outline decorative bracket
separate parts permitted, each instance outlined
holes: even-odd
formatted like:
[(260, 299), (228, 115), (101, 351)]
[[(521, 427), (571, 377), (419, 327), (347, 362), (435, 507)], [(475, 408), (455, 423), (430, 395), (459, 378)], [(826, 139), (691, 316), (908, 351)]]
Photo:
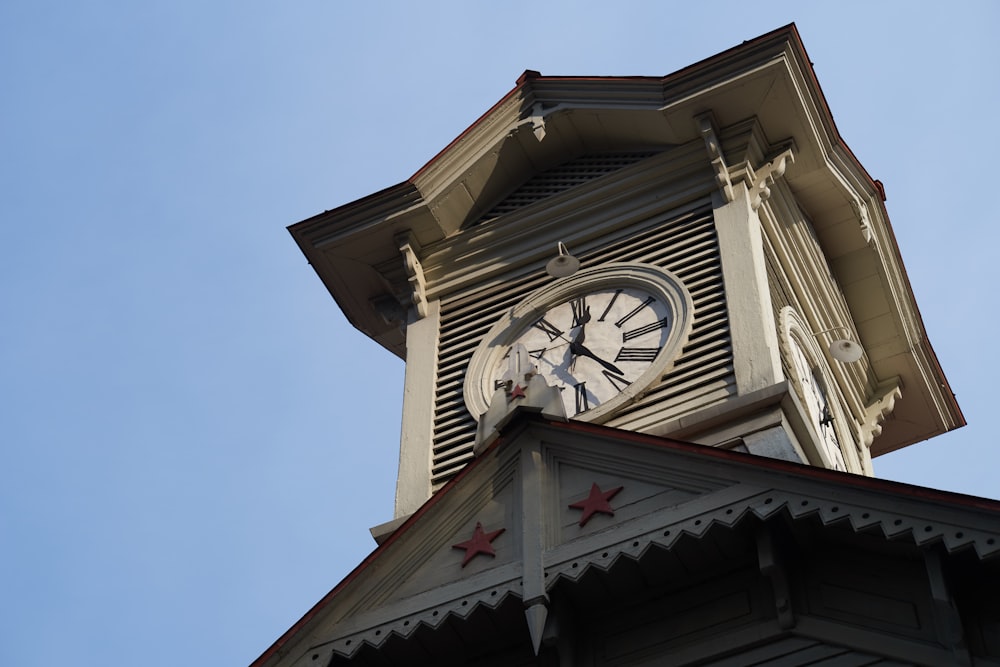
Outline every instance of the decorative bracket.
[(536, 102), (533, 106), (532, 111), (532, 115), (527, 118), (527, 121), (530, 122), (532, 130), (537, 140), (540, 142), (544, 139), (546, 133), (545, 124), (545, 118), (543, 112), (542, 103)]
[(720, 142), (718, 140), (714, 118), (711, 112), (706, 112), (695, 117), (699, 131), (704, 139), (711, 164), (716, 173), (715, 179), (727, 203), (731, 203), (734, 199), (732, 185)]
[(870, 447), (875, 437), (881, 434), (883, 422), (894, 409), (895, 403), (901, 396), (900, 379), (896, 377), (883, 383), (877, 387), (872, 400), (865, 408), (865, 417), (864, 422), (861, 426), (861, 441), (865, 447)]
[(573, 613), (571, 603), (561, 597), (554, 597), (549, 603), (549, 611), (542, 637), (542, 645), (554, 648), (558, 655), (558, 665), (563, 666), (570, 666), (580, 664), (580, 661), (576, 660), (576, 650), (581, 631)]
[(428, 315), (426, 295), (426, 284), (422, 267), (416, 253), (417, 244), (409, 231), (396, 236), (396, 240), (399, 250), (403, 257), (404, 268), (410, 287), (410, 299), (419, 320)]
[(935, 624), (939, 641), (953, 652), (954, 665), (963, 666), (972, 665), (971, 655), (965, 645), (962, 621), (955, 604), (945, 573), (940, 551), (932, 548), (924, 551), (924, 560), (930, 586)]
[(778, 623), (781, 628), (787, 630), (795, 626), (795, 620), (787, 572), (782, 560), (780, 551), (770, 528), (766, 525), (761, 525), (757, 533), (757, 547), (759, 567), (760, 571), (771, 583)]
[(870, 246), (874, 245), (871, 223), (866, 203), (858, 197), (854, 197), (851, 201), (852, 207), (857, 217), (864, 240)]
[(517, 131), (526, 126), (530, 127), (537, 141), (540, 142), (546, 137), (546, 130), (545, 121), (547, 116), (563, 105), (560, 104), (546, 110), (541, 102), (535, 102), (532, 106), (530, 114), (526, 117), (518, 121), (509, 128), (508, 136), (512, 136)]
[(771, 197), (771, 188), (777, 179), (784, 175), (788, 163), (794, 163), (794, 155), (793, 148), (787, 148), (770, 162), (762, 166), (754, 175), (754, 183), (750, 191), (751, 206), (754, 211), (758, 210), (761, 204)]

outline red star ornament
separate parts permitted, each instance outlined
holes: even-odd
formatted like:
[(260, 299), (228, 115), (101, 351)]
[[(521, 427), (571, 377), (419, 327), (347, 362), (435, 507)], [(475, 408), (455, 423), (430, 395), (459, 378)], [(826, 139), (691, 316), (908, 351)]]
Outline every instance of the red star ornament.
[(588, 497), (581, 501), (569, 505), (570, 508), (582, 510), (582, 515), (579, 522), (579, 526), (583, 527), (595, 513), (600, 513), (614, 516), (614, 511), (611, 507), (609, 501), (624, 488), (621, 486), (605, 491), (601, 491), (600, 487), (595, 483), (593, 483)]
[(461, 567), (465, 567), (474, 557), (480, 553), (495, 557), (495, 552), (491, 544), (493, 540), (505, 531), (504, 527), (488, 533), (484, 532), (481, 523), (477, 522), (472, 538), (464, 542), (452, 545), (452, 548), (461, 549), (465, 549), (465, 555), (463, 559)]
[(510, 398), (512, 400), (519, 398), (525, 398), (526, 396), (524, 389), (519, 385), (515, 385), (511, 393)]

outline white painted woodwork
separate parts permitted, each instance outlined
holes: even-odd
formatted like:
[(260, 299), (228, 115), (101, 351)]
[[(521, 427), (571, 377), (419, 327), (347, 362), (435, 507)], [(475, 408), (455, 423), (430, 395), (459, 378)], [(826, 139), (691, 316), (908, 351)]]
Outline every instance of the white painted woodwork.
[[(476, 425), (461, 399), (463, 376), (474, 348), (503, 313), (549, 280), (542, 269), (561, 241), (588, 267), (615, 261), (646, 261), (679, 275), (692, 295), (696, 311), (692, 338), (658, 386), (639, 401), (600, 417), (610, 426), (641, 432), (682, 435), (696, 441), (750, 449), (738, 440), (761, 417), (744, 414), (746, 398), (771, 389), (794, 392), (801, 381), (778, 343), (778, 313), (792, 307), (815, 340), (827, 398), (838, 410), (837, 430), (849, 471), (871, 474), (871, 458), (959, 426), (965, 422), (928, 343), (889, 225), (882, 186), (869, 177), (839, 136), (795, 31), (780, 30), (667, 77), (561, 78), (526, 72), (513, 90), (409, 180), (292, 226), (293, 235), (352, 323), (407, 362), (396, 515), (411, 512), (472, 460)], [(774, 398), (767, 428), (791, 429), (783, 455), (826, 466), (832, 459), (813, 455), (818, 432), (795, 400)], [(857, 339), (866, 354), (853, 365), (833, 361), (825, 351), (835, 327)], [(391, 314), (399, 310), (420, 316), (404, 328)], [(424, 313), (431, 302), (439, 305), (439, 319)]]
[(713, 212), (721, 250), (724, 260), (722, 265), (732, 342), (735, 373), (738, 392), (743, 395), (771, 385), (783, 378), (768, 285), (760, 222), (750, 203), (750, 195), (745, 185), (740, 182), (733, 187), (733, 201), (725, 203), (720, 193), (715, 192)]
[[(548, 77), (526, 71), (513, 90), (407, 181), (292, 226), (292, 234), (351, 323), (406, 362), (395, 520), (375, 529), (380, 547), (255, 663), (260, 667), (373, 664), (531, 665), (540, 652), (549, 663), (598, 665), (738, 664), (1000, 664), (997, 588), (1000, 541), (1000, 507), (989, 501), (872, 480), (872, 458), (965, 424), (929, 343), (889, 223), (882, 184), (871, 179), (840, 137), (794, 26), (787, 26), (666, 77)], [(462, 393), (476, 347), (527, 297), (554, 283), (543, 268), (564, 243), (586, 270), (617, 262), (639, 262), (674, 275), (690, 295), (690, 336), (637, 401), (614, 403), (594, 422), (553, 420), (508, 404), (475, 450), (477, 426)], [(605, 490), (620, 487), (612, 508), (580, 526), (579, 503), (594, 484)], [(478, 526), (495, 536), (493, 551), (464, 562), (461, 548)], [(828, 351), (844, 330), (865, 349), (858, 363), (841, 363)]]
[(427, 389), (428, 378), (436, 377), (437, 370), (437, 350), (439, 333), (440, 303), (436, 300), (426, 304), (427, 316), (410, 322), (407, 333), (407, 361), (404, 376), (402, 426), (400, 438), (399, 461), (394, 516), (398, 518), (413, 513), (430, 495), (430, 481), (427, 472), (430, 466), (433, 440), (434, 403), (432, 394)]
[[(788, 666), (811, 665), (817, 651), (839, 646), (839, 655), (910, 664), (950, 664), (967, 649), (936, 620), (942, 612), (963, 623), (968, 637), (991, 631), (997, 601), (987, 591), (956, 596), (941, 569), (960, 565), (966, 572), (995, 573), (1000, 549), (1000, 507), (994, 502), (971, 503), (964, 496), (875, 480), (773, 460), (762, 466), (760, 456), (721, 451), (600, 426), (548, 421), (523, 410), (505, 426), (500, 438), (463, 475), (408, 521), (360, 567), (312, 610), (282, 647), (259, 667), (285, 667), (387, 659), (404, 647), (406, 660), (431, 664), (456, 646), (496, 642), (495, 655), (473, 646), (467, 665), (529, 664), (537, 639), (561, 637), (559, 654), (585, 656), (596, 665), (649, 664), (670, 656), (671, 664), (739, 664), (749, 655), (788, 655)], [(582, 527), (580, 510), (572, 507), (595, 483), (601, 490), (623, 487), (610, 501), (612, 514), (597, 513)], [(464, 550), (454, 546), (468, 539), (478, 523), (488, 532), (504, 529), (491, 543), (496, 555), (478, 554), (463, 567)]]

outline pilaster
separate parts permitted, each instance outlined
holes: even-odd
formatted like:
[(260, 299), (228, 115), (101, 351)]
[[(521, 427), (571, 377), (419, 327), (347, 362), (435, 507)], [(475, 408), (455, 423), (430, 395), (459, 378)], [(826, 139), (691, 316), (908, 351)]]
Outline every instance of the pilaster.
[(425, 316), (410, 322), (406, 335), (406, 356), (399, 463), (394, 514), (396, 518), (411, 514), (431, 496), (430, 471), (432, 456), (434, 406), (434, 393), (427, 388), (433, 387), (437, 371), (437, 349), (440, 324), (440, 301), (434, 300), (425, 303)]
[(772, 385), (782, 380), (780, 354), (768, 283), (760, 222), (751, 200), (751, 193), (743, 182), (732, 184), (732, 201), (728, 201), (719, 190), (713, 193), (714, 216), (722, 259), (722, 268), (727, 298), (736, 380), (739, 394), (743, 395)]

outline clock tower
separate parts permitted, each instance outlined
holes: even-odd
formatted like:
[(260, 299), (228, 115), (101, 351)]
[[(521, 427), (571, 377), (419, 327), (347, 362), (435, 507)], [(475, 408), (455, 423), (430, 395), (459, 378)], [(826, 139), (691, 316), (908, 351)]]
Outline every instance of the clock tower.
[(254, 667), (361, 665), (812, 665), (828, 658), (841, 664), (1000, 664), (1000, 503), (872, 479), (872, 458), (965, 424), (926, 336), (887, 217), (883, 187), (864, 170), (839, 135), (795, 26), (787, 26), (669, 75), (652, 77), (564, 77), (525, 71), (512, 90), (407, 181), (291, 226), (291, 233), (351, 323), (406, 363), (395, 519), (373, 529), (378, 548), (263, 653)]
[[(794, 30), (780, 30), (665, 77), (562, 77), (526, 71), (509, 93), (409, 180), (292, 226), (291, 233), (352, 324), (407, 361), (395, 517), (408, 516), (473, 459), (478, 429), (514, 344), (523, 343), (538, 374), (560, 392), (566, 418), (871, 476), (873, 457), (963, 425), (963, 419), (923, 330), (886, 214), (882, 184), (870, 177), (840, 138)], [(580, 264), (575, 274), (559, 278), (546, 273), (545, 264), (567, 249)], [(849, 348), (848, 362), (837, 346)]]

